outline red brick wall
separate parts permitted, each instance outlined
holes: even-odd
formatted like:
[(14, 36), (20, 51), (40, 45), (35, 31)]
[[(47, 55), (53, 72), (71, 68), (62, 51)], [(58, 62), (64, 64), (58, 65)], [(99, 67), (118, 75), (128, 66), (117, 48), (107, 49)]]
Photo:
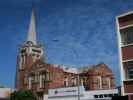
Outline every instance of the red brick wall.
[(26, 60), (27, 58), (26, 62), (27, 60), (26, 67), (28, 68), (32, 66), (33, 65), (33, 61), (31, 53), (29, 56), (27, 56)]
[(87, 71), (89, 72), (85, 72), (87, 73), (83, 75), (85, 76), (82, 76), (82, 78), (85, 77), (87, 77), (87, 82), (85, 83), (87, 83), (85, 87), (87, 87), (87, 91), (88, 89), (91, 90), (99, 90), (100, 89), (98, 85), (99, 85), (97, 78), (97, 76), (101, 76), (102, 84), (102, 89), (109, 89), (108, 85), (109, 86), (108, 82), (107, 84), (106, 78), (109, 78), (111, 82), (110, 86), (111, 85), (110, 89), (114, 89), (115, 88), (115, 84), (112, 72), (111, 71), (105, 64), (100, 64), (94, 67), (92, 68), (94, 69)]
[(63, 80), (64, 76), (63, 78), (64, 71), (60, 68), (55, 67), (51, 65), (48, 66), (49, 73), (50, 71), (49, 79), (51, 82), (49, 84), (49, 88), (51, 89), (63, 87), (63, 82), (64, 84)]
[(125, 60), (133, 59), (133, 46), (129, 46), (127, 47), (123, 47), (122, 50), (122, 59)]

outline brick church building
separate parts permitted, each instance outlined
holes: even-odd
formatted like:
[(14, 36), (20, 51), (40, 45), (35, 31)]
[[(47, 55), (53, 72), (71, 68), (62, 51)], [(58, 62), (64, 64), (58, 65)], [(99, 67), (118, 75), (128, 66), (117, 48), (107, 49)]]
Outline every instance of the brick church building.
[(17, 56), (16, 75), (16, 89), (19, 90), (32, 90), (35, 94), (39, 100), (41, 100), (43, 96), (43, 94), (47, 94), (48, 93), (48, 89), (52, 89), (56, 88), (67, 87), (77, 86), (78, 84), (84, 86), (86, 90), (94, 90), (111, 89), (115, 88), (115, 84), (114, 79), (112, 72), (108, 67), (108, 66), (103, 63), (89, 67), (84, 67), (80, 69), (80, 71), (75, 68), (71, 68), (69, 67), (65, 68), (61, 66), (57, 66), (50, 64), (45, 63), (44, 60), (44, 55), (43, 46), (37, 43), (36, 40), (36, 33), (35, 18), (35, 14), (33, 9), (31, 16), (29, 27), (28, 36), (26, 42), (21, 45), (19, 45)]

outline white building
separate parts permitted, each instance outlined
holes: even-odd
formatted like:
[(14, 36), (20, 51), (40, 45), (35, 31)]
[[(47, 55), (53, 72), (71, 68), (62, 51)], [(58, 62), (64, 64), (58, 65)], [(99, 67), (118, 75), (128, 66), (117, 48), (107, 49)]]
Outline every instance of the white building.
[(133, 11), (130, 12), (128, 12), (120, 15), (116, 17), (116, 21), (117, 33), (118, 44), (119, 56), (120, 69), (121, 79), (121, 87), (122, 95), (128, 95), (132, 96), (133, 99)]
[(76, 68), (72, 67), (68, 67), (62, 66), (62, 67), (65, 73), (66, 72), (76, 74), (80, 73), (78, 72), (80, 71)]
[[(89, 91), (85, 91), (84, 87), (82, 86), (80, 86), (78, 90), (78, 87), (71, 87), (65, 88), (51, 89), (49, 90), (48, 95), (44, 95), (44, 96), (43, 100), (78, 100), (79, 97), (80, 99), (81, 100), (85, 100), (100, 99), (111, 100), (111, 97), (117, 95), (118, 95), (118, 91), (117, 89), (105, 90), (101, 90)], [(79, 89), (79, 93), (78, 91)]]
[(0, 99), (9, 99), (10, 98), (11, 90), (10, 88), (0, 88)]

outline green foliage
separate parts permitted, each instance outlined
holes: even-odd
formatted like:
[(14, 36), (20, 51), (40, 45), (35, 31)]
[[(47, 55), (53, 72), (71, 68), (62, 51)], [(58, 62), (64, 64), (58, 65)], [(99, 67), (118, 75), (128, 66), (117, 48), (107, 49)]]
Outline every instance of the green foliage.
[(36, 100), (36, 98), (32, 92), (33, 91), (16, 91), (11, 94), (11, 99), (9, 100)]

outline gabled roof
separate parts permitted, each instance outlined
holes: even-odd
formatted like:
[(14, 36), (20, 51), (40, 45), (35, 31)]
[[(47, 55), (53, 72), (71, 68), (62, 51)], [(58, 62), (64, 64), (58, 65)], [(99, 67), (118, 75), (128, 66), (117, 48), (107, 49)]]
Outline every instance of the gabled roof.
[(81, 69), (81, 73), (86, 73), (90, 74), (95, 73), (101, 73), (110, 75), (114, 75), (113, 74), (111, 70), (106, 64), (102, 63), (99, 64), (91, 66), (85, 67)]

